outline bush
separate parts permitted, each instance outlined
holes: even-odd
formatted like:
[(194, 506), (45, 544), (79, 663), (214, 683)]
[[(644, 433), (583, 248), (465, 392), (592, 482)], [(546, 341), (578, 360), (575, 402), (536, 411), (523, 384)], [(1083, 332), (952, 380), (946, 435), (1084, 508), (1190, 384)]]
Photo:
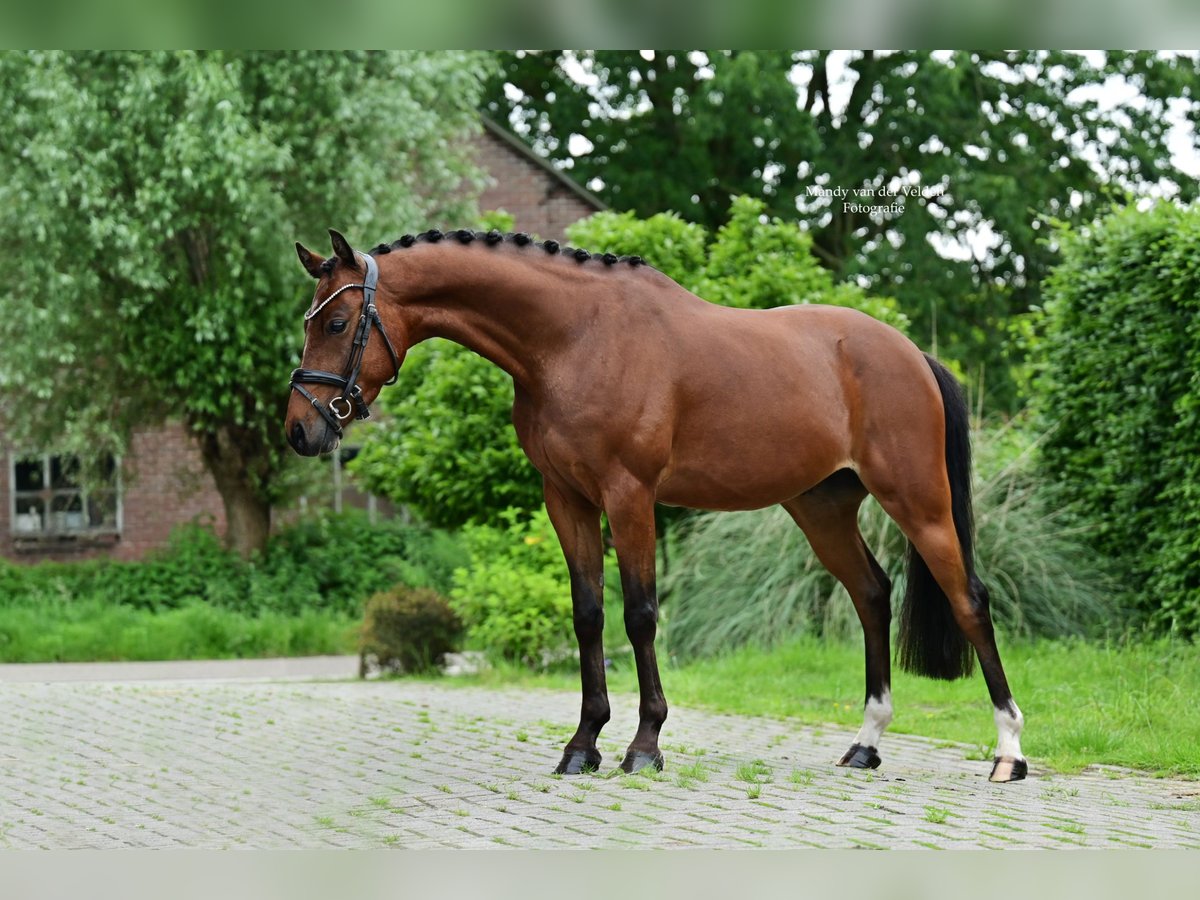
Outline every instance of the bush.
[[(816, 559), (802, 533), (781, 507), (757, 512), (702, 514), (687, 522), (675, 539), (670, 572), (664, 583), (671, 593), (666, 639), (671, 653), (681, 658), (711, 655), (740, 644), (768, 646), (802, 633), (841, 638), (861, 634), (856, 613), (843, 588)], [(993, 615), (999, 627), (1014, 635), (1080, 635), (1102, 630), (1113, 623), (1110, 585), (1078, 531), (1066, 526), (1062, 512), (1055, 509), (1031, 470), (1032, 442), (1007, 429), (976, 437), (975, 511), (977, 528), (976, 563), (981, 578), (989, 586)], [(860, 531), (893, 584), (893, 604), (903, 598), (906, 538), (870, 497), (860, 513)]]
[(527, 518), (519, 510), (507, 510), (502, 516), (505, 527), (469, 526), (462, 532), (471, 560), (470, 567), (457, 570), (450, 603), (467, 627), (467, 642), (493, 657), (541, 668), (569, 654), (574, 644), (570, 586), (561, 550), (547, 514), (542, 510)]
[(386, 671), (413, 673), (434, 670), (443, 655), (456, 650), (463, 631), (462, 623), (441, 595), (427, 588), (398, 587), (375, 594), (367, 601), (360, 643), (360, 672), (364, 674), (371, 663)]
[(366, 597), (398, 583), (449, 591), (455, 569), (467, 559), (464, 551), (454, 536), (389, 520), (370, 525), (365, 515), (356, 511), (339, 515), (318, 515), (283, 529), (272, 537), (264, 554), (247, 562), (225, 550), (211, 530), (189, 525), (173, 532), (167, 546), (140, 562), (96, 561), (21, 565), (0, 560), (0, 604), (11, 607), (51, 602), (78, 603), (88, 601), (160, 611), (199, 603), (249, 614), (272, 612), (293, 615), (319, 610), (360, 617)]
[(1044, 467), (1061, 485), (1065, 503), (1074, 504), (1084, 518), (1099, 523), (1091, 542), (1099, 556), (1116, 561), (1130, 599), (1153, 622), (1189, 635), (1200, 633), (1200, 207), (1184, 209), (1163, 202), (1149, 210), (1121, 209), (1083, 229), (1059, 231), (1064, 259), (1047, 280), (1040, 376), (1035, 381), (1038, 408), (1050, 432), (1043, 453)]

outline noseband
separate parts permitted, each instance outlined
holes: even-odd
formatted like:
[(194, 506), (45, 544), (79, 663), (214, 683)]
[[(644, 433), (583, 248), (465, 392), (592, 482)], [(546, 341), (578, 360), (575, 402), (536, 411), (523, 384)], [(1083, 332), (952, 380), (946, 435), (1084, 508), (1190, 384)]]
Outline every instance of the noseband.
[[(291, 374), (291, 388), (305, 397), (340, 437), (343, 433), (342, 422), (351, 418), (366, 419), (370, 414), (358, 382), (367, 344), (374, 326), (378, 328), (393, 363), (394, 375), (385, 385), (394, 384), (398, 376), (400, 362), (381, 320), (374, 300), (378, 279), (377, 262), (370, 255), (358, 254), (367, 267), (363, 283), (344, 285), (305, 315), (305, 327), (336, 297), (344, 291), (354, 288), (362, 288), (363, 300), (361, 314), (345, 369), (343, 375), (317, 370), (298, 368)], [(324, 404), (302, 385), (307, 383), (325, 384), (341, 388), (341, 394)]]

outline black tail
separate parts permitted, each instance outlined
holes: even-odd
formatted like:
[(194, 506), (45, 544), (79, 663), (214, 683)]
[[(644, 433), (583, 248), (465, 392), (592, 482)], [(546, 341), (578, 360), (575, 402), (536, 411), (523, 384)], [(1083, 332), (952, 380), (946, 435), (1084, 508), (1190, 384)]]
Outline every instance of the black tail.
[[(972, 648), (955, 621), (948, 599), (913, 546), (909, 543), (907, 557), (907, 586), (902, 606), (899, 631), (899, 664), (905, 670), (937, 679), (952, 680), (971, 674), (974, 662)], [(936, 379), (942, 396), (945, 415), (945, 454), (951, 492), (953, 519), (973, 595), (986, 596), (982, 585), (974, 575), (973, 558), (974, 531), (971, 486), (971, 455), (968, 411), (962, 387), (946, 368), (926, 353), (926, 359)]]

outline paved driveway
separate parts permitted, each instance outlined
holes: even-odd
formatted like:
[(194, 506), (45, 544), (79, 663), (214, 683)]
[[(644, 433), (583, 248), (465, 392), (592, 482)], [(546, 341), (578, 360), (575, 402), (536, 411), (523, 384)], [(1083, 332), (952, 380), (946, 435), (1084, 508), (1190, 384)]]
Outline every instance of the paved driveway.
[[(308, 669), (327, 677), (353, 671), (353, 660), (295, 663), (53, 668), (0, 667), (0, 846), (62, 848), (167, 847), (755, 847), (890, 848), (1115, 847), (1200, 848), (1200, 782), (1161, 780), (1107, 770), (1067, 777), (1037, 773), (1021, 784), (988, 784), (989, 762), (967, 758), (967, 749), (894, 734), (885, 738), (883, 768), (873, 773), (834, 768), (853, 733), (673, 707), (664, 744), (668, 769), (659, 776), (549, 776), (578, 711), (574, 693), (496, 691), (416, 683), (293, 680)], [(614, 696), (614, 715), (600, 744), (608, 768), (618, 762), (636, 721), (636, 697)]]

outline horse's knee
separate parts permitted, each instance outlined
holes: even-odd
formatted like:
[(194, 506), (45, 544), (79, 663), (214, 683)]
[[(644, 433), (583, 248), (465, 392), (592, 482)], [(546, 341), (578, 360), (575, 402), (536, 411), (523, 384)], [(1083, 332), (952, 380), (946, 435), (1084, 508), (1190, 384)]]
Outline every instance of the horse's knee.
[(631, 640), (651, 639), (655, 636), (658, 617), (657, 603), (651, 600), (627, 603), (624, 612), (624, 618), (626, 631)]
[(581, 640), (595, 637), (603, 633), (604, 621), (604, 605), (593, 597), (589, 597), (586, 601), (575, 603), (573, 609), (573, 620), (574, 628), (577, 638)]

